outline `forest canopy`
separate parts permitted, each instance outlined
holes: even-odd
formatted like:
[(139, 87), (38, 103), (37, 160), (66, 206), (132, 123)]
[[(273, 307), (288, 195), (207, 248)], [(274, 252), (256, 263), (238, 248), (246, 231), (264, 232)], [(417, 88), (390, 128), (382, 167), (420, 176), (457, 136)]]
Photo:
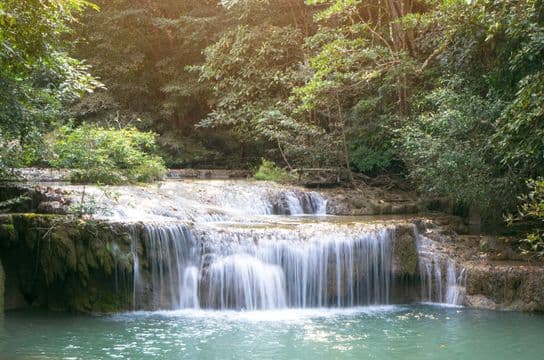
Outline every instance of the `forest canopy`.
[(63, 126), (140, 131), (156, 140), (159, 146), (145, 155), (158, 164), (157, 152), (170, 167), (255, 167), (263, 157), (285, 168), (337, 168), (349, 182), (352, 173), (404, 176), (424, 196), (443, 198), (481, 213), (485, 217), (500, 222), (503, 214), (516, 212), (524, 194), (542, 187), (527, 187), (544, 174), (544, 4), (539, 0), (236, 0), (231, 1), (203, 0), (97, 0), (92, 3), (81, 0), (1, 0), (0, 5), (0, 137), (2, 166), (54, 165), (47, 155), (54, 144), (50, 135)]

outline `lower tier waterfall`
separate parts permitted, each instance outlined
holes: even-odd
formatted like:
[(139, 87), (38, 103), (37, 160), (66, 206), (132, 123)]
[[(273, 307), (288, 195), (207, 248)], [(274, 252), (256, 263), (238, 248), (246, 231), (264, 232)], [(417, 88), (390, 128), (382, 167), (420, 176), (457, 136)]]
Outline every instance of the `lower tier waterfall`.
[(465, 269), (457, 266), (455, 262), (445, 255), (439, 252), (435, 247), (435, 243), (430, 239), (416, 232), (418, 253), (419, 255), (419, 271), (421, 286), (421, 298), (423, 301), (444, 303), (449, 304), (460, 304), (463, 299), (463, 292), (466, 285), (467, 275)]
[[(197, 308), (253, 310), (262, 309), (328, 307), (349, 307), (422, 301), (461, 304), (466, 275), (463, 269), (435, 247), (422, 228), (421, 235), (411, 219), (375, 219), (327, 215), (328, 199), (326, 193), (272, 183), (241, 181), (169, 181), (152, 188), (129, 186), (115, 187), (115, 199), (104, 195), (100, 187), (86, 187), (87, 196), (99, 198), (110, 211), (99, 215), (100, 219), (132, 226), (130, 254), (133, 266), (132, 299), (134, 309), (170, 309)], [(80, 201), (82, 189), (71, 185), (73, 201)]]
[(430, 250), (432, 241), (419, 233), (413, 227), (411, 240), (403, 243), (402, 247), (411, 247), (418, 258), (413, 271), (402, 270), (408, 260), (401, 257), (411, 249), (400, 248), (396, 225), (381, 224), (377, 225), (306, 222), (295, 225), (291, 223), (269, 226), (230, 224), (202, 226), (180, 224), (162, 225), (145, 225), (139, 239), (134, 239), (134, 309), (171, 309), (194, 308), (251, 310), (287, 308), (330, 307), (348, 307), (418, 301), (461, 304), (465, 277), (464, 270), (446, 257)]

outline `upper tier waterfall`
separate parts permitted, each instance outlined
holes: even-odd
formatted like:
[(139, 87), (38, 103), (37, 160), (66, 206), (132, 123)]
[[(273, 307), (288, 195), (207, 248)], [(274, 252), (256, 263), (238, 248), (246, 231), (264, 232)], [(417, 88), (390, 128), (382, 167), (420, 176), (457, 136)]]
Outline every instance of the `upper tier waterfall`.
[[(86, 187), (85, 193), (108, 207), (98, 216), (114, 221), (122, 221), (132, 227), (133, 309), (166, 309), (199, 308), (248, 310), (319, 307), (347, 307), (420, 301), (430, 301), (457, 304), (462, 302), (465, 273), (453, 261), (433, 248), (432, 240), (419, 233), (417, 227), (400, 218), (341, 217), (326, 215), (327, 200), (325, 195), (299, 188), (286, 188), (275, 184), (244, 181), (168, 181), (159, 186), (141, 187), (119, 187), (108, 189), (116, 195), (105, 196), (101, 187)], [(73, 187), (75, 200), (81, 195), (82, 188)]]
[(85, 199), (96, 203), (96, 217), (109, 220), (132, 222), (137, 221), (161, 223), (168, 222), (181, 222), (246, 221), (250, 217), (273, 215), (297, 216), (302, 215), (326, 215), (327, 201), (320, 193), (295, 187), (286, 188), (274, 183), (263, 182), (214, 180), (202, 181), (168, 181), (143, 187), (135, 186), (119, 186), (106, 188), (95, 186), (63, 186), (64, 189), (74, 192), (73, 201), (78, 202), (83, 191)]

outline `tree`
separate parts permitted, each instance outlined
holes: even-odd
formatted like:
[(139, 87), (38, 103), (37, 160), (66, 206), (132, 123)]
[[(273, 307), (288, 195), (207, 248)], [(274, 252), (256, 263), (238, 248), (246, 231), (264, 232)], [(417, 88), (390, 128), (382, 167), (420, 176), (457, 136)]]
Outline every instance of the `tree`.
[(158, 141), (170, 165), (179, 165), (187, 161), (208, 158), (214, 154), (216, 134), (195, 130), (194, 125), (209, 112), (211, 87), (198, 79), (198, 75), (186, 68), (201, 63), (204, 58), (202, 54), (203, 49), (214, 41), (228, 24), (227, 19), (223, 17), (224, 9), (217, 1), (189, 1), (169, 0), (159, 1), (99, 0), (100, 12), (88, 11), (76, 33), (78, 41), (77, 53), (91, 63), (94, 73), (106, 84), (107, 90), (93, 94), (74, 104), (69, 115), (80, 122), (93, 121), (112, 126), (137, 126), (141, 129), (150, 129), (160, 134)]
[(23, 145), (33, 140), (40, 139), (43, 131), (58, 115), (63, 101), (70, 100), (99, 85), (88, 73), (88, 67), (83, 63), (68, 55), (64, 35), (70, 31), (70, 27), (75, 21), (75, 17), (92, 4), (82, 0), (30, 1), (6, 0), (0, 2), (0, 143), (15, 139)]
[[(302, 158), (300, 142), (292, 140), (306, 135), (313, 130), (293, 117), (293, 107), (289, 100), (292, 88), (302, 81), (300, 70), (303, 60), (303, 45), (304, 34), (308, 32), (312, 14), (302, 1), (285, 1), (277, 0), (269, 2), (251, 1), (234, 2), (229, 6), (226, 14), (237, 25), (227, 31), (214, 43), (205, 49), (206, 62), (194, 69), (199, 71), (201, 80), (211, 84), (213, 88), (213, 107), (211, 113), (198, 124), (202, 127), (230, 129), (234, 137), (247, 147), (254, 147), (258, 143), (269, 149), (275, 147), (288, 168)], [(259, 159), (262, 153), (254, 156)]]

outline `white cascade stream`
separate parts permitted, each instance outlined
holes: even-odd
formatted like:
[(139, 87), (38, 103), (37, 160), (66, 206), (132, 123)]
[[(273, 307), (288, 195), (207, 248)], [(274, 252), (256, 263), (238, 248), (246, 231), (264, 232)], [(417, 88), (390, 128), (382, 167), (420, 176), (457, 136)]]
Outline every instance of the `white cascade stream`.
[[(348, 219), (326, 215), (327, 199), (320, 193), (297, 188), (284, 188), (275, 184), (244, 181), (167, 181), (156, 187), (117, 187), (113, 189), (117, 194), (115, 201), (107, 197), (103, 200), (110, 211), (100, 216), (105, 219), (141, 226), (141, 231), (133, 231), (131, 251), (133, 262), (133, 309), (169, 309), (198, 308), (252, 310), (285, 308), (340, 307), (387, 304), (399, 301), (400, 280), (396, 279), (394, 259), (395, 223), (375, 223), (355, 218)], [(417, 248), (419, 273), (412, 281), (419, 294), (413, 301), (426, 301), (461, 305), (466, 277), (464, 270), (434, 248), (432, 240), (418, 233), (414, 225), (414, 237)], [(88, 187), (86, 191), (92, 196), (101, 196), (101, 188)], [(77, 187), (72, 187), (75, 191), (74, 199), (78, 199)]]

